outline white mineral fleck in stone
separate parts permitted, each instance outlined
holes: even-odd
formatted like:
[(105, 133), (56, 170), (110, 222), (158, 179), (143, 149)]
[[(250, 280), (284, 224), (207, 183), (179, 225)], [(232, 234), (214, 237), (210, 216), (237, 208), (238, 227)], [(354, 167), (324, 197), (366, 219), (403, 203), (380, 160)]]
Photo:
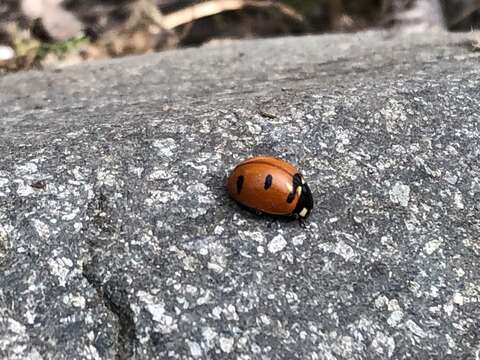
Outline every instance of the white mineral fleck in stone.
[(413, 333), (417, 336), (422, 338), (426, 336), (426, 334), (414, 321), (410, 320), (409, 319), (406, 323), (406, 327)]
[(464, 209), (463, 198), (463, 194), (457, 191), (456, 191), (454, 195), (454, 203), (456, 207), (457, 208), (461, 210)]
[(190, 350), (190, 352), (193, 358), (198, 358), (202, 356), (202, 350), (200, 346), (197, 342), (186, 340), (188, 346)]
[(198, 298), (196, 302), (198, 306), (209, 303), (211, 301), (212, 297), (212, 292), (209, 290), (207, 290), (203, 295)]
[(276, 253), (283, 250), (286, 247), (287, 243), (287, 242), (284, 237), (280, 234), (276, 236), (269, 242), (268, 247), (269, 252), (274, 253)]
[(9, 182), (10, 181), (6, 178), (0, 178), (0, 188), (5, 187), (6, 187)]
[(432, 254), (442, 245), (443, 241), (440, 239), (435, 239), (426, 243), (424, 247), (424, 250), (427, 255), (431, 255)]
[(88, 348), (87, 353), (90, 355), (89, 358), (93, 358), (95, 360), (101, 360), (101, 358), (96, 348), (92, 345), (88, 345), (87, 350)]
[(205, 165), (200, 165), (196, 163), (192, 162), (185, 162), (185, 165), (187, 165), (198, 171), (200, 171), (202, 175), (206, 175), (209, 170), (207, 166)]
[(238, 321), (239, 319), (239, 317), (237, 313), (236, 308), (233, 304), (229, 304), (225, 310), (224, 313), (226, 319), (229, 320), (233, 320)]
[(449, 347), (453, 349), (456, 348), (456, 344), (452, 337), (450, 337), (447, 333), (445, 336)]
[(198, 291), (198, 288), (195, 286), (188, 284), (185, 287), (185, 292), (190, 294), (192, 295), (196, 295)]
[(355, 253), (351, 246), (347, 244), (343, 241), (341, 239), (336, 245), (334, 252), (339, 255), (347, 261), (351, 260), (355, 255)]
[(402, 319), (404, 315), (402, 311), (398, 310), (396, 310), (392, 312), (390, 316), (387, 320), (387, 322), (390, 326), (395, 327), (397, 326)]
[(145, 306), (146, 310), (151, 314), (152, 320), (156, 322), (158, 328), (162, 334), (168, 334), (177, 329), (177, 326), (175, 322), (174, 318), (165, 313), (165, 308), (163, 303), (157, 303), (155, 304), (149, 304)]
[(101, 185), (106, 185), (112, 187), (114, 187), (116, 183), (116, 179), (114, 175), (107, 169), (100, 169), (97, 174), (97, 179)]
[(411, 280), (413, 281), (408, 281), (408, 287), (410, 290), (414, 295), (414, 296), (418, 297), (422, 296), (421, 286), (418, 282)]
[(388, 310), (390, 311), (401, 310), (401, 308), (399, 304), (397, 299), (393, 299), (388, 301)]
[(222, 312), (222, 310), (219, 306), (215, 306), (212, 310), (212, 315), (214, 318), (215, 319), (219, 320), (221, 316)]
[(157, 321), (157, 322), (161, 321), (163, 316), (165, 312), (165, 308), (163, 303), (158, 303), (156, 304), (148, 304), (146, 307), (146, 309), (152, 316), (153, 321)]
[(189, 271), (191, 271), (192, 272), (196, 270), (199, 264), (199, 261), (193, 256), (186, 256), (182, 259), (183, 269)]
[(136, 167), (132, 166), (130, 167), (129, 168), (129, 172), (133, 173), (135, 175), (139, 178), (141, 178), (143, 173), (145, 169), (141, 167)]
[(8, 238), (9, 238), (9, 234), (13, 229), (12, 227), (7, 225), (8, 224), (1, 224), (0, 222), (0, 246), (7, 248), (9, 247), (9, 243)]
[(224, 230), (224, 228), (222, 226), (218, 225), (214, 228), (214, 233), (215, 235), (219, 235), (223, 234)]
[(221, 350), (226, 353), (231, 353), (233, 349), (234, 342), (234, 338), (230, 337), (220, 337), (219, 341)]
[(325, 110), (322, 115), (322, 118), (334, 117), (337, 113), (336, 114), (335, 106), (331, 105), (326, 105), (324, 106)]
[(18, 185), (17, 188), (17, 195), (21, 197), (26, 197), (31, 195), (35, 193), (34, 189), (28, 184), (27, 184), (22, 180), (15, 180), (14, 182)]
[(471, 186), (471, 190), (473, 193), (477, 193), (480, 192), (480, 179), (476, 177), (472, 179)]
[(268, 325), (272, 324), (271, 323), (271, 321), (267, 314), (263, 314), (260, 316), (260, 320), (261, 320), (263, 324)]
[(11, 318), (9, 318), (8, 321), (8, 326), (9, 330), (19, 335), (21, 335), (25, 334), (26, 328), (24, 325), (17, 321)]
[(152, 181), (155, 180), (164, 180), (172, 178), (174, 175), (169, 171), (165, 169), (161, 169), (155, 168), (152, 173), (150, 173), (147, 177), (147, 179)]
[(78, 308), (83, 309), (85, 308), (85, 304), (86, 302), (84, 297), (80, 296), (76, 296), (72, 294), (68, 294), (63, 297), (63, 302), (64, 304), (73, 306)]
[(262, 128), (258, 124), (254, 124), (250, 121), (246, 121), (245, 125), (246, 124), (248, 128), (248, 131), (252, 134), (257, 135), (255, 134), (259, 134), (262, 132)]
[(77, 166), (72, 169), (74, 170), (71, 170), (72, 175), (74, 176), (75, 180), (83, 180), (85, 179), (85, 175), (82, 172), (83, 169), (80, 167)]
[(28, 250), (24, 247), (21, 246), (17, 248), (17, 253), (21, 254), (26, 252)]
[(257, 344), (254, 342), (253, 341), (250, 345), (252, 353), (254, 354), (258, 354), (261, 353), (261, 347)]
[(71, 300), (71, 304), (75, 307), (82, 309), (86, 308), (85, 307), (85, 304), (86, 302), (84, 297), (80, 296), (73, 296)]
[(464, 298), (461, 293), (457, 293), (459, 292), (455, 293), (454, 292), (453, 299), (453, 303), (458, 305), (461, 306), (464, 304)]
[(198, 251), (200, 255), (204, 256), (208, 255), (209, 251), (208, 247), (204, 246), (202, 246)]
[(209, 189), (205, 184), (201, 183), (195, 183), (197, 184), (190, 185), (187, 187), (187, 191), (190, 193), (205, 193), (210, 190)]
[(391, 189), (389, 193), (391, 201), (394, 203), (399, 204), (404, 207), (408, 206), (408, 204), (410, 197), (410, 187), (400, 182), (396, 182), (392, 189)]
[(407, 119), (405, 109), (403, 104), (394, 99), (389, 99), (388, 103), (386, 104), (384, 108), (380, 110), (380, 114), (382, 114), (385, 119), (386, 130), (389, 132), (395, 132), (400, 130), (400, 124), (405, 124)]
[(74, 224), (74, 228), (76, 232), (78, 232), (83, 228), (83, 224), (79, 222), (77, 222)]
[(158, 154), (161, 155), (168, 157), (172, 156), (174, 152), (177, 147), (177, 145), (174, 139), (170, 138), (164, 138), (166, 139), (157, 140), (153, 141), (152, 146), (158, 149)]
[(377, 332), (375, 337), (372, 342), (372, 346), (376, 353), (380, 355), (385, 355), (389, 358), (392, 357), (393, 353), (395, 349), (395, 342), (393, 338), (389, 336), (388, 336), (381, 332)]
[[(26, 359), (31, 360), (42, 360), (44, 359), (36, 349), (33, 349), (26, 355)], [(96, 360), (100, 360), (100, 357), (98, 357), (94, 359)]]
[(174, 185), (171, 189), (167, 190), (154, 190), (150, 192), (150, 197), (146, 198), (145, 203), (146, 205), (151, 206), (157, 205), (160, 204), (165, 204), (171, 202), (175, 202), (179, 200), (180, 196), (178, 192), (177, 193), (178, 188)]
[[(188, 217), (194, 219), (204, 215), (208, 212), (208, 208), (196, 207), (194, 208), (189, 210), (188, 215)], [(201, 202), (203, 201), (198, 201)]]
[(15, 169), (18, 174), (22, 175), (29, 174), (33, 174), (38, 172), (38, 168), (36, 164), (32, 162), (27, 162), (27, 163), (19, 165)]
[(452, 174), (448, 171), (447, 171), (444, 176), (444, 178), (449, 184), (454, 185), (458, 182), (458, 176), (454, 174)]
[(299, 246), (303, 245), (303, 244), (306, 239), (306, 235), (305, 234), (301, 234), (294, 237), (293, 236), (292, 242), (294, 246)]
[[(343, 358), (351, 358), (352, 356), (353, 348), (353, 344), (354, 342), (352, 337), (348, 336), (341, 336), (337, 337), (335, 342), (333, 348), (335, 352), (340, 354)], [(331, 332), (330, 335), (332, 337), (336, 337), (336, 332)]]
[(207, 267), (210, 270), (214, 271), (216, 273), (221, 273), (225, 270), (224, 269), (221, 265), (211, 262), (208, 262)]
[(62, 220), (66, 221), (70, 221), (73, 220), (80, 211), (80, 210), (78, 207), (71, 212), (62, 216)]
[(265, 241), (265, 237), (262, 232), (258, 231), (240, 231), (239, 234), (240, 238), (245, 241), (251, 240), (255, 241), (259, 243), (264, 243)]
[(57, 277), (59, 282), (60, 287), (61, 286), (65, 286), (70, 269), (73, 265), (73, 263), (70, 259), (64, 258), (51, 258), (48, 262), (51, 274)]
[(344, 154), (346, 151), (345, 145), (343, 143), (339, 142), (339, 144), (338, 142), (335, 148), (336, 152), (341, 153), (339, 154)]
[(346, 145), (350, 144), (350, 137), (347, 131), (343, 130), (338, 130), (336, 133), (336, 139), (342, 143), (342, 144)]
[(319, 247), (325, 251), (334, 253), (340, 256), (346, 260), (344, 261), (349, 261), (353, 258), (354, 258), (356, 254), (351, 246), (347, 244), (342, 240), (341, 240), (334, 244), (332, 243), (325, 243), (320, 245)]
[(217, 333), (213, 328), (209, 327), (204, 327), (202, 330), (202, 337), (204, 338), (207, 349), (210, 349), (214, 347), (216, 339), (218, 338), (218, 334)]
[(61, 259), (64, 264), (68, 267), (70, 268), (73, 267), (73, 261), (69, 258), (64, 257)]
[(443, 308), (445, 312), (448, 316), (451, 316), (454, 309), (454, 305), (450, 302), (446, 304), (443, 307)]
[(33, 325), (35, 321), (36, 315), (32, 310), (28, 309), (24, 314), (24, 316), (28, 324)]
[(141, 290), (139, 290), (136, 295), (140, 300), (141, 301), (148, 304), (152, 304), (155, 303), (156, 299), (153, 295), (145, 291)]
[(388, 298), (386, 296), (382, 295), (380, 295), (375, 301), (375, 306), (380, 309), (388, 304)]

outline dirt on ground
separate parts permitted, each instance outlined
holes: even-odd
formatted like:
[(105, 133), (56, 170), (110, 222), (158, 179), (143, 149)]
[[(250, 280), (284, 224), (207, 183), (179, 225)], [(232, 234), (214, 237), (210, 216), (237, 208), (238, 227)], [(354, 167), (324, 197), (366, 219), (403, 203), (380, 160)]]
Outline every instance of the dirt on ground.
[(196, 46), (207, 42), (228, 39), (251, 38), (338, 32), (354, 32), (375, 28), (396, 28), (400, 31), (417, 32), (432, 28), (456, 30), (477, 29), (480, 23), (480, 1), (475, 0), (235, 0), (60, 0), (3, 0), (0, 4), (0, 74), (34, 68), (55, 67), (96, 59), (107, 58), (158, 51), (177, 47)]

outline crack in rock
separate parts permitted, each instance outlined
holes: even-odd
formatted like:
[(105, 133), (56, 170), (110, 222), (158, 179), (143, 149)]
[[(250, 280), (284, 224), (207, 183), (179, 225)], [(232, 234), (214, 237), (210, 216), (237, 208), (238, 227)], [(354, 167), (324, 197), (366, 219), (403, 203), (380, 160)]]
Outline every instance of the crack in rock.
[(117, 318), (117, 324), (114, 324), (117, 334), (115, 359), (120, 360), (129, 359), (135, 356), (137, 344), (137, 338), (133, 312), (128, 301), (128, 296), (127, 291), (123, 288), (121, 280), (116, 275), (103, 284), (100, 276), (96, 271), (96, 269), (92, 263), (88, 263), (84, 266), (83, 275), (88, 282), (94, 287), (106, 306)]

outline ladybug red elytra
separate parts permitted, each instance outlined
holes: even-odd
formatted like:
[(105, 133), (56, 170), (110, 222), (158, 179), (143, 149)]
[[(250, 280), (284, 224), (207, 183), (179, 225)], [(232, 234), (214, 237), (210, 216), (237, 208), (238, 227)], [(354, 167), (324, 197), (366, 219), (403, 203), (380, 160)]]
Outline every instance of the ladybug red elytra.
[(311, 192), (303, 177), (295, 167), (289, 163), (281, 159), (268, 156), (259, 156), (246, 159), (238, 164), (231, 173), (228, 179), (228, 192), (233, 199), (248, 209), (267, 214), (305, 219), (309, 216), (313, 207), (313, 200)]

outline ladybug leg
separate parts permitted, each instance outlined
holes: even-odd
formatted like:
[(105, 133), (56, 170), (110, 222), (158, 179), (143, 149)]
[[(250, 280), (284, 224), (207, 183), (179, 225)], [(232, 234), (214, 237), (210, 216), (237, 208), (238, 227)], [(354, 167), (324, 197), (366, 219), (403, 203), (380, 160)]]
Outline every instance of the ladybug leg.
[(298, 217), (298, 219), (300, 227), (303, 227), (301, 228), (306, 229), (306, 222), (304, 218)]
[(273, 226), (273, 225), (277, 223), (277, 220), (275, 219), (271, 219), (271, 221), (267, 224), (267, 228), (271, 229)]

